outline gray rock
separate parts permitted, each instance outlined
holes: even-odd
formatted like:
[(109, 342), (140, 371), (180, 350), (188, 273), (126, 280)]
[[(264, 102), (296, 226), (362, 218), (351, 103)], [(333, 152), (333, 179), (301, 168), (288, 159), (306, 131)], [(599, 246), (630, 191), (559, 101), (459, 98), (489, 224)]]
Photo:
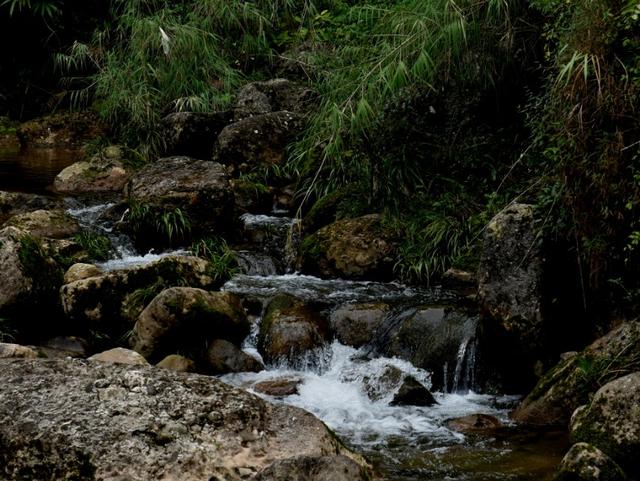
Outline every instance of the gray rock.
[(38, 358), (39, 356), (37, 351), (29, 347), (11, 343), (0, 343), (0, 359), (15, 358), (19, 358), (30, 359)]
[(447, 427), (452, 430), (459, 432), (471, 434), (478, 433), (490, 433), (498, 428), (502, 427), (502, 423), (498, 419), (493, 416), (485, 414), (472, 414), (469, 415), (453, 419), (447, 421)]
[(331, 328), (335, 338), (343, 344), (355, 347), (360, 347), (373, 341), (376, 333), (381, 326), (389, 310), (388, 304), (374, 303), (366, 303), (364, 304), (348, 304), (340, 307), (331, 313), (330, 322)]
[(92, 264), (82, 263), (76, 263), (71, 266), (67, 271), (64, 276), (64, 283), (67, 284), (80, 280), (81, 280), (102, 275), (103, 271), (96, 266)]
[(206, 113), (190, 112), (171, 113), (162, 120), (163, 135), (166, 145), (166, 155), (181, 155), (206, 159), (210, 156), (218, 136), (223, 129), (233, 121), (233, 112), (210, 112)]
[(80, 147), (88, 141), (104, 135), (106, 131), (105, 126), (100, 123), (96, 115), (88, 112), (60, 112), (31, 120), (20, 125), (16, 132), (22, 147), (60, 147), (75, 148)]
[(177, 372), (181, 372), (190, 373), (196, 371), (196, 365), (192, 360), (180, 355), (173, 354), (166, 357), (156, 365), (157, 367), (172, 370)]
[(122, 149), (118, 146), (110, 146), (87, 161), (76, 162), (63, 170), (55, 177), (53, 186), (56, 191), (65, 194), (74, 194), (122, 192), (132, 175), (132, 168), (126, 166)]
[(627, 478), (617, 464), (610, 458), (596, 447), (586, 443), (578, 443), (573, 445), (569, 451), (562, 460), (554, 481), (623, 481)]
[(299, 385), (303, 382), (300, 378), (278, 378), (259, 382), (252, 386), (253, 390), (259, 393), (280, 398), (298, 394)]
[(362, 466), (352, 459), (348, 457), (339, 455), (339, 456), (305, 457), (284, 460), (274, 463), (256, 476), (256, 481), (338, 481), (364, 480), (368, 479), (366, 471)]
[(47, 340), (41, 345), (37, 347), (37, 350), (48, 358), (62, 359), (67, 357), (78, 358), (86, 358), (88, 351), (88, 344), (86, 340), (78, 337), (66, 337), (60, 336)]
[(38, 210), (48, 210), (60, 207), (60, 200), (53, 198), (35, 194), (0, 191), (0, 225), (9, 218), (16, 215)]
[(8, 220), (6, 225), (15, 227), (20, 229), (32, 236), (39, 238), (62, 239), (71, 237), (80, 232), (80, 227), (76, 220), (72, 218), (62, 209), (54, 210), (38, 210), (17, 215)]
[(394, 396), (390, 404), (393, 406), (432, 406), (438, 403), (428, 389), (412, 376), (405, 376), (398, 391)]
[(244, 119), (227, 126), (219, 135), (214, 151), (214, 159), (221, 163), (229, 166), (237, 171), (246, 172), (259, 167), (272, 166), (281, 164), (284, 160), (286, 146), (302, 131), (304, 122), (302, 117), (298, 114), (286, 111), (268, 113)]
[(629, 477), (634, 478), (640, 475), (640, 465), (638, 461), (640, 456), (640, 372), (635, 372), (610, 382), (605, 385), (597, 391), (589, 405), (574, 414), (571, 421), (571, 436), (575, 441), (588, 443), (605, 453), (623, 469)]
[(258, 360), (242, 351), (234, 344), (226, 340), (220, 339), (215, 339), (208, 347), (206, 356), (208, 368), (212, 374), (221, 374), (245, 372), (258, 372), (264, 370), (264, 366)]
[(539, 348), (544, 333), (543, 329), (541, 307), (541, 289), (542, 259), (536, 236), (533, 207), (525, 204), (513, 204), (494, 217), (486, 228), (483, 249), (478, 276), (478, 293), (481, 306), (487, 317), (506, 333), (520, 351), (531, 352)]
[(238, 92), (234, 113), (236, 121), (249, 117), (279, 111), (288, 111), (301, 114), (307, 113), (310, 108), (314, 106), (318, 95), (309, 87), (283, 79), (274, 79), (269, 81), (249, 83)]
[[(320, 421), (304, 410), (284, 405), (272, 405), (255, 396), (206, 376), (179, 373), (156, 368), (76, 361), (54, 361), (4, 360), (0, 363), (0, 467), (4, 479), (130, 480), (237, 481), (265, 473), (261, 479), (274, 479), (270, 474), (276, 472), (284, 479), (328, 480), (320, 475), (327, 470), (302, 470), (309, 475), (305, 478), (296, 477), (305, 458), (317, 459), (327, 457), (326, 465), (349, 466), (350, 474), (336, 479), (348, 481), (364, 480), (371, 473), (362, 459), (348, 451)], [(340, 456), (345, 456), (356, 463), (357, 468)], [(285, 460), (292, 460), (291, 467), (287, 467)]]
[(134, 351), (123, 348), (115, 348), (93, 355), (87, 359), (90, 361), (133, 365), (148, 365), (148, 362), (141, 355)]
[(134, 327), (131, 344), (134, 350), (151, 360), (159, 360), (171, 353), (179, 351), (191, 351), (205, 342), (217, 339), (226, 339), (238, 344), (249, 334), (250, 328), (249, 322), (237, 296), (227, 292), (209, 292), (202, 289), (185, 287), (171, 287), (158, 294), (141, 313)]

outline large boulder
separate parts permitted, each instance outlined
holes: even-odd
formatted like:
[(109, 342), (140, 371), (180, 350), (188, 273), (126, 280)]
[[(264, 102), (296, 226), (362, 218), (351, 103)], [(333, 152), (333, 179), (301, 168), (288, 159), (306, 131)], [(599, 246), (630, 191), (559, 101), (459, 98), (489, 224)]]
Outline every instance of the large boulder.
[(16, 215), (38, 210), (48, 210), (60, 207), (60, 201), (54, 198), (41, 195), (15, 192), (0, 191), (0, 225), (8, 219)]
[(358, 348), (373, 341), (378, 331), (382, 326), (385, 319), (390, 309), (389, 305), (381, 303), (366, 303), (362, 304), (347, 304), (339, 307), (333, 311), (330, 317), (330, 325), (335, 338), (343, 344)]
[(249, 334), (250, 328), (249, 322), (240, 303), (240, 299), (234, 295), (227, 292), (209, 292), (202, 289), (186, 287), (171, 287), (158, 294), (141, 313), (134, 327), (131, 343), (133, 349), (152, 361), (158, 361), (170, 353), (181, 351), (188, 351), (200, 346), (205, 342), (217, 339), (226, 339), (238, 344)]
[[(211, 377), (180, 373), (158, 368), (77, 361), (1, 360), (0, 368), (0, 479), (126, 480), (238, 481), (266, 474), (262, 479), (274, 479), (270, 473), (277, 471), (282, 479), (363, 481), (370, 478), (370, 471), (360, 457), (348, 451), (322, 423), (308, 412), (291, 406), (270, 404), (253, 395)], [(322, 469), (304, 469), (305, 477), (297, 477), (307, 458)], [(343, 477), (333, 478), (334, 466), (339, 466)], [(291, 459), (291, 469), (283, 463)]]
[(274, 298), (267, 307), (261, 324), (258, 339), (258, 350), (267, 363), (284, 362), (294, 365), (301, 360), (304, 354), (321, 347), (325, 344), (329, 336), (327, 323), (325, 319), (317, 313), (308, 305), (304, 301), (288, 295), (283, 294)]
[(71, 217), (63, 209), (56, 209), (54, 210), (38, 210), (17, 215), (8, 220), (6, 225), (13, 226), (26, 232), (30, 235), (38, 238), (61, 239), (68, 238), (73, 236), (80, 232), (80, 228), (77, 221)]
[(575, 443), (562, 460), (554, 481), (624, 481), (626, 478), (624, 474), (614, 461), (599, 449), (587, 443)]
[(76, 162), (62, 170), (56, 177), (53, 186), (58, 193), (69, 194), (106, 193), (113, 192), (122, 192), (132, 174), (132, 169), (126, 166), (122, 149), (117, 146), (110, 146), (87, 161)]
[(283, 162), (287, 145), (302, 131), (304, 120), (301, 115), (286, 111), (281, 111), (259, 115), (238, 121), (228, 126), (220, 133), (214, 151), (214, 159), (222, 163), (242, 172), (250, 171), (256, 168), (278, 165)]
[(241, 350), (234, 344), (226, 340), (221, 339), (217, 339), (210, 343), (207, 352), (207, 357), (209, 372), (216, 374), (221, 374), (245, 372), (258, 372), (264, 370), (264, 366), (258, 360)]
[(217, 283), (209, 275), (207, 261), (198, 258), (186, 256), (167, 256), (157, 261), (131, 269), (111, 271), (65, 284), (60, 290), (62, 306), (68, 319), (75, 324), (77, 331), (81, 334), (91, 334), (94, 340), (102, 339), (107, 343), (116, 341), (131, 331), (138, 317), (148, 302), (163, 290), (171, 286), (184, 285), (207, 289), (215, 287)]
[(508, 336), (509, 341), (504, 344), (512, 345), (515, 352), (533, 353), (540, 348), (544, 336), (541, 296), (542, 258), (534, 222), (534, 213), (533, 206), (524, 204), (513, 204), (496, 215), (486, 227), (483, 247), (478, 276), (478, 295), (481, 307), (490, 327)]
[(236, 121), (249, 117), (279, 111), (286, 111), (304, 114), (314, 105), (318, 95), (307, 86), (295, 83), (285, 79), (273, 79), (266, 81), (249, 83), (238, 92), (234, 112)]
[(571, 420), (571, 436), (577, 442), (589, 443), (605, 453), (619, 465), (631, 479), (636, 479), (640, 474), (640, 372), (635, 372), (610, 382), (598, 390), (589, 404), (575, 412)]
[[(0, 230), (0, 294), (0, 313), (20, 309), (25, 309), (29, 310), (37, 308), (48, 310), (55, 304), (57, 291), (62, 283), (62, 273), (53, 259), (48, 255), (41, 242), (24, 231), (10, 225)], [(25, 319), (21, 324), (28, 324), (29, 319)]]
[(233, 119), (233, 112), (209, 112), (205, 113), (193, 112), (178, 112), (167, 115), (162, 121), (163, 137), (166, 144), (165, 149), (167, 155), (183, 155), (198, 158), (208, 158), (211, 154), (217, 138), (220, 133)]
[(80, 147), (88, 141), (104, 135), (106, 131), (105, 127), (100, 123), (95, 115), (85, 112), (61, 112), (29, 121), (20, 125), (16, 132), (22, 146), (27, 147)]
[(233, 194), (225, 168), (218, 163), (185, 157), (168, 157), (143, 167), (132, 179), (127, 189), (131, 207), (129, 215), (124, 219), (137, 237), (143, 237), (149, 243), (162, 242), (157, 233), (169, 234), (158, 230), (159, 219), (171, 217), (174, 221), (180, 220), (186, 230), (190, 230), (195, 234), (228, 230), (232, 220), (233, 206)]
[(300, 246), (299, 265), (302, 272), (326, 278), (338, 277), (350, 279), (365, 279), (388, 280), (393, 279), (393, 269), (396, 259), (396, 234), (383, 226), (381, 215), (373, 214), (353, 219), (341, 220), (324, 227), (305, 239)]
[(640, 364), (637, 359), (637, 354), (640, 350), (640, 322), (632, 321), (621, 325), (593, 343), (580, 353), (565, 359), (543, 376), (533, 390), (523, 401), (511, 416), (520, 423), (539, 424), (555, 424), (566, 425), (575, 409), (587, 402), (590, 393), (595, 392), (602, 384), (624, 375), (635, 369), (640, 369)]

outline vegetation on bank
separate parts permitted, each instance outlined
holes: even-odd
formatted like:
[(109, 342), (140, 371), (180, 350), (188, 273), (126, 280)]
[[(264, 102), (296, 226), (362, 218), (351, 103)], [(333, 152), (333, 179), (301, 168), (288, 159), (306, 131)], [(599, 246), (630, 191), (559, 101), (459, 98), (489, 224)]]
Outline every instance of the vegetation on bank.
[[(291, 147), (287, 164), (256, 177), (278, 176), (298, 181), (300, 213), (308, 212), (315, 203), (335, 202), (338, 218), (383, 211), (389, 224), (403, 234), (395, 271), (406, 281), (429, 282), (451, 266), (474, 267), (485, 224), (497, 212), (513, 201), (532, 202), (539, 211), (540, 237), (547, 242), (561, 280), (576, 292), (577, 306), (589, 312), (609, 305), (612, 298), (631, 308), (638, 300), (640, 225), (640, 127), (637, 109), (640, 80), (640, 4), (629, 0), (596, 0), (588, 2), (499, 0), (303, 0), (185, 0), (179, 3), (156, 0), (111, 0), (110, 11), (92, 19), (93, 33), (71, 41), (57, 56), (67, 100), (72, 106), (95, 109), (109, 124), (116, 139), (150, 158), (162, 149), (160, 118), (174, 111), (210, 111), (228, 108), (238, 87), (247, 81), (274, 77), (283, 72), (311, 85), (322, 98), (301, 138)], [(5, 0), (0, 8), (19, 16), (30, 11), (36, 21), (44, 19), (56, 30), (72, 0)], [(146, 219), (143, 206), (132, 206), (140, 227), (167, 236), (169, 243), (188, 234), (189, 220), (169, 211), (160, 223)], [(227, 264), (223, 249), (215, 255)]]

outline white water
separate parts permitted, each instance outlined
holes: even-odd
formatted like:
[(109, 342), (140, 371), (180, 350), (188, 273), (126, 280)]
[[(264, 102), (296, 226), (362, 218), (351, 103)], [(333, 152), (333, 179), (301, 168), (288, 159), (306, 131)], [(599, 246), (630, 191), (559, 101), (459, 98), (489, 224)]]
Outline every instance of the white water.
[[(464, 394), (435, 394), (438, 405), (430, 407), (396, 406), (388, 405), (401, 385), (385, 380), (385, 373), (389, 365), (413, 376), (426, 386), (430, 386), (429, 373), (413, 366), (408, 362), (393, 358), (362, 359), (358, 350), (334, 342), (325, 354), (325, 363), (318, 369), (293, 370), (280, 367), (256, 373), (231, 374), (223, 377), (225, 381), (251, 390), (256, 382), (281, 378), (296, 378), (302, 380), (298, 393), (276, 401), (298, 406), (311, 412), (351, 443), (363, 447), (372, 447), (393, 436), (399, 436), (410, 440), (428, 436), (433, 446), (450, 446), (464, 441), (464, 436), (447, 428), (446, 423), (448, 419), (479, 413), (492, 414), (508, 424), (507, 411), (496, 407), (496, 400), (502, 404), (511, 404), (516, 398), (507, 397), (496, 398), (471, 392)], [(246, 349), (251, 355), (256, 351)], [(261, 395), (273, 401), (269, 396)]]

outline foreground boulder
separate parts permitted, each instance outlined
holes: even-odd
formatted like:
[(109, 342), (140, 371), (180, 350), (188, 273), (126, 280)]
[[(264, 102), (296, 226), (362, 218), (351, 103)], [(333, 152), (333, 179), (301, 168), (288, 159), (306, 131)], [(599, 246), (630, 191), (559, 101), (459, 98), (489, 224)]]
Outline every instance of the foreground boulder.
[(571, 436), (575, 441), (591, 444), (613, 459), (632, 479), (636, 479), (640, 474), (640, 372), (636, 372), (610, 382), (605, 385), (597, 391), (590, 404), (577, 410), (571, 420)]
[(288, 111), (302, 114), (307, 113), (314, 104), (317, 96), (313, 90), (303, 85), (295, 83), (285, 79), (274, 79), (266, 81), (249, 83), (238, 92), (234, 113), (236, 121), (249, 117), (279, 111)]
[(17, 215), (8, 220), (7, 225), (16, 227), (37, 238), (62, 239), (71, 237), (79, 233), (80, 229), (78, 222), (61, 209), (53, 210), (38, 210)]
[(98, 121), (97, 116), (87, 112), (62, 112), (35, 119), (22, 124), (18, 127), (16, 132), (22, 147), (80, 147), (88, 141), (104, 135), (106, 131), (105, 127)]
[(301, 132), (304, 124), (302, 116), (288, 111), (282, 111), (259, 115), (241, 120), (226, 127), (220, 134), (214, 150), (214, 159), (239, 171), (246, 172), (256, 168), (278, 165), (283, 162), (287, 145)]
[[(198, 234), (228, 230), (232, 220), (233, 204), (233, 194), (225, 168), (218, 163), (185, 157), (168, 157), (143, 167), (132, 179), (127, 189), (131, 207), (130, 211), (125, 220), (138, 240), (143, 239), (149, 246), (163, 241), (157, 234), (163, 234), (167, 237), (179, 236), (178, 228), (172, 233), (168, 231), (170, 225), (182, 228), (184, 237), (188, 237), (188, 231)], [(158, 231), (158, 221), (163, 218), (169, 220), (164, 231)]]
[(151, 361), (158, 361), (170, 353), (191, 350), (207, 341), (218, 339), (227, 339), (238, 344), (249, 334), (250, 328), (249, 322), (241, 306), (239, 298), (229, 292), (208, 292), (202, 289), (183, 287), (171, 287), (158, 294), (141, 313), (133, 329), (132, 348)]
[(365, 216), (353, 219), (341, 220), (324, 227), (303, 241), (300, 248), (299, 266), (302, 272), (326, 278), (338, 277), (349, 279), (360, 279), (389, 280), (393, 278), (393, 269), (396, 259), (396, 244), (395, 233), (384, 227), (381, 215), (375, 214)]
[(131, 169), (125, 165), (124, 154), (121, 148), (117, 146), (111, 146), (87, 161), (77, 162), (62, 170), (56, 177), (53, 184), (56, 191), (65, 194), (75, 194), (120, 192), (124, 189), (132, 174)]
[[(3, 360), (0, 365), (0, 477), (7, 480), (29, 479), (124, 480), (239, 481), (266, 473), (261, 479), (271, 479), (270, 472), (279, 472), (282, 479), (358, 481), (368, 479), (370, 473), (362, 460), (347, 450), (324, 425), (311, 414), (295, 407), (269, 404), (255, 396), (209, 377), (179, 373), (155, 368), (75, 361)], [(336, 465), (343, 467), (344, 477), (332, 478)], [(315, 468), (304, 468), (307, 462)]]
[(564, 360), (545, 375), (512, 415), (513, 419), (521, 423), (538, 424), (555, 424), (566, 425), (575, 409), (587, 402), (590, 393), (595, 392), (602, 384), (628, 373), (629, 369), (640, 368), (636, 358), (640, 348), (640, 323), (635, 321), (625, 323), (593, 343), (580, 353)]
[(180, 155), (198, 158), (209, 158), (218, 136), (223, 129), (233, 121), (233, 112), (209, 112), (205, 113), (193, 112), (178, 112), (167, 115), (162, 121), (163, 135), (166, 145), (165, 149), (167, 156)]
[(343, 344), (355, 347), (360, 347), (373, 341), (377, 332), (381, 328), (386, 317), (389, 311), (389, 305), (380, 303), (365, 303), (363, 304), (348, 304), (340, 307), (332, 312), (330, 319), (331, 328), (335, 338)]
[(597, 448), (586, 443), (578, 443), (573, 445), (562, 461), (558, 469), (555, 481), (624, 481), (626, 478), (622, 471), (613, 460)]
[(208, 263), (202, 259), (186, 256), (167, 256), (157, 261), (131, 269), (112, 271), (81, 279), (64, 285), (60, 290), (61, 303), (67, 318), (75, 324), (78, 331), (83, 334), (93, 330), (93, 338), (97, 333), (102, 337), (116, 341), (132, 329), (136, 320), (148, 302), (165, 288), (178, 285), (187, 285), (200, 288), (213, 288), (217, 283), (208, 275)]
[(301, 361), (302, 355), (323, 346), (329, 338), (327, 322), (304, 302), (294, 297), (287, 295), (279, 295), (270, 302), (265, 312), (260, 328), (258, 339), (258, 350), (266, 362), (277, 362), (282, 361), (294, 364)]

